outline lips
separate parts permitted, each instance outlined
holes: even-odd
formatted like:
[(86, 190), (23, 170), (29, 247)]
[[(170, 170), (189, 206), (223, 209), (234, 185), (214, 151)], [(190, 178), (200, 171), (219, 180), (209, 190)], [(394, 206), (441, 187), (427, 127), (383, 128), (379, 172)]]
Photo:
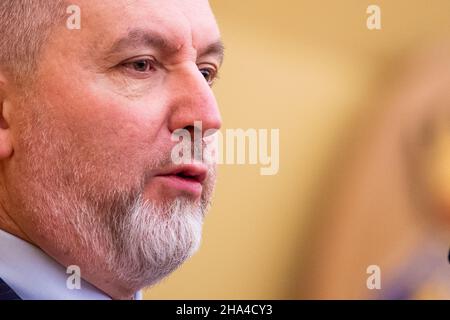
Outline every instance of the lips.
[(206, 166), (198, 164), (191, 165), (183, 165), (170, 168), (157, 174), (155, 178), (159, 180), (168, 188), (172, 191), (179, 193), (189, 194), (193, 196), (198, 197), (201, 195), (203, 187), (202, 185), (205, 180), (207, 176), (208, 171)]
[(181, 179), (185, 179), (194, 182), (203, 183), (207, 176), (207, 168), (203, 165), (197, 164), (199, 165), (183, 165), (179, 166), (169, 169), (165, 172), (156, 175), (158, 176), (167, 177), (177, 177)]

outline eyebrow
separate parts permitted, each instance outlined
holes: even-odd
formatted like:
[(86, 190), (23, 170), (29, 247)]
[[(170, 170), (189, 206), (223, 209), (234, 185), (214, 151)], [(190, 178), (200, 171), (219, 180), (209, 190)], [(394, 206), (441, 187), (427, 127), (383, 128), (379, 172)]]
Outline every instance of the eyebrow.
[[(108, 51), (109, 54), (111, 54), (125, 50), (129, 48), (138, 48), (143, 46), (156, 48), (158, 50), (168, 55), (172, 55), (180, 51), (182, 45), (178, 45), (162, 35), (153, 31), (141, 29), (134, 29), (129, 31), (127, 35), (115, 41)], [(218, 40), (198, 52), (198, 57), (209, 56), (216, 56), (221, 65), (224, 58), (224, 46), (222, 40)]]
[(199, 52), (199, 57), (212, 55), (210, 56), (216, 56), (218, 59), (220, 64), (222, 64), (224, 59), (225, 48), (223, 42), (219, 40), (215, 42), (206, 47), (207, 48)]
[(125, 49), (132, 48), (142, 47), (143, 46), (154, 47), (162, 51), (171, 52), (175, 52), (179, 49), (173, 45), (171, 45), (168, 39), (157, 33), (140, 29), (134, 29), (129, 31), (127, 35), (115, 41), (111, 47), (109, 51), (110, 53), (119, 52)]

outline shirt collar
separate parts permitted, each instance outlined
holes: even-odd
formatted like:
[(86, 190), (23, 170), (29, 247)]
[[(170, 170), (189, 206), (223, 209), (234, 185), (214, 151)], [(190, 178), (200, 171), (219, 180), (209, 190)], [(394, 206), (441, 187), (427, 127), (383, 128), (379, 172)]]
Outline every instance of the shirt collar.
[[(23, 300), (110, 300), (110, 297), (89, 283), (81, 279), (81, 289), (69, 289), (66, 284), (67, 280), (70, 275), (66, 273), (66, 269), (38, 248), (0, 229), (0, 276)], [(135, 296), (136, 300), (142, 300), (142, 293), (139, 291)]]

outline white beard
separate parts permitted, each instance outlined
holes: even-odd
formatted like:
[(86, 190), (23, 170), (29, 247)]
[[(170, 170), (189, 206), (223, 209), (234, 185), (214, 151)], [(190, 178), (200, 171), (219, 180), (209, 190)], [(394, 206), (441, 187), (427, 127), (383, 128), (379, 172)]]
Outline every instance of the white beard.
[(179, 198), (166, 205), (156, 205), (149, 202), (144, 202), (138, 199), (128, 214), (113, 222), (112, 242), (110, 245), (114, 247), (115, 254), (110, 257), (109, 265), (115, 267), (117, 274), (124, 282), (136, 284), (136, 286), (149, 286), (158, 282), (171, 273), (196, 252), (200, 245), (203, 220), (205, 208), (193, 202), (183, 198)]
[[(52, 213), (54, 220), (63, 219), (66, 231), (57, 233), (58, 243), (67, 243), (64, 235), (71, 234), (70, 239), (77, 238), (78, 247), (83, 254), (78, 257), (96, 270), (101, 270), (105, 273), (111, 275), (110, 280), (116, 281), (136, 290), (156, 284), (179, 267), (199, 249), (201, 241), (203, 221), (209, 206), (210, 194), (207, 190), (200, 201), (194, 201), (185, 197), (179, 197), (169, 202), (155, 204), (148, 200), (144, 201), (141, 196), (136, 196), (135, 201), (131, 195), (116, 198), (112, 203), (104, 200), (97, 204), (81, 199), (75, 200), (70, 196), (59, 194), (57, 202), (52, 197), (52, 207), (48, 211)], [(42, 232), (49, 235), (55, 227), (43, 221), (39, 224), (46, 226)], [(65, 251), (63, 246), (58, 251)]]

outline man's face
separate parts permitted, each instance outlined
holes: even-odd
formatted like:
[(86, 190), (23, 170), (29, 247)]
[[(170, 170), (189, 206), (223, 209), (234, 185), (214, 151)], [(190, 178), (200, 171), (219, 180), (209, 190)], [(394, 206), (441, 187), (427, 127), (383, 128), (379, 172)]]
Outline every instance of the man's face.
[(176, 143), (170, 137), (179, 128), (191, 129), (195, 121), (202, 121), (202, 130), (217, 129), (221, 126), (220, 115), (210, 86), (221, 63), (220, 35), (207, 0), (127, 0), (83, 1), (73, 3), (81, 7), (81, 30), (69, 30), (64, 25), (57, 28), (43, 50), (32, 92), (15, 100), (18, 111), (11, 115), (11, 128), (14, 139), (14, 154), (9, 165), (10, 203), (20, 225), (29, 238), (61, 263), (79, 265), (86, 278), (101, 288), (118, 295), (116, 288), (110, 288), (111, 277), (125, 291), (135, 290), (158, 281), (189, 257), (198, 245), (201, 222), (210, 198), (215, 178), (214, 168), (199, 164), (177, 168), (171, 160), (171, 150)]

